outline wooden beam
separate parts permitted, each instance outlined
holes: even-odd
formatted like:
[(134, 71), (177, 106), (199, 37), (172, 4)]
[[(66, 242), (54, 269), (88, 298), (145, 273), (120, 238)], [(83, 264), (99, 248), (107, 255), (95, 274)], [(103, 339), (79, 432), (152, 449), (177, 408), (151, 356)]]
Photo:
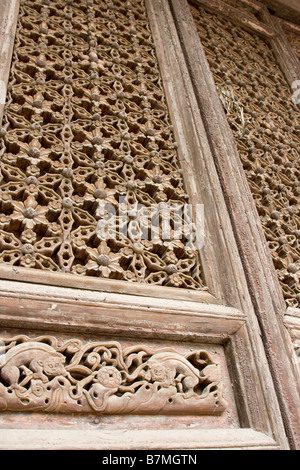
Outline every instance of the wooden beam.
[(281, 23), (278, 18), (268, 12), (267, 8), (263, 8), (260, 13), (262, 20), (271, 27), (276, 29), (278, 33), (277, 36), (270, 39), (270, 45), (285, 76), (287, 81), (293, 91), (293, 83), (298, 80), (300, 80), (300, 63), (296, 54), (292, 48), (282, 28)]
[(299, 0), (260, 0), (261, 3), (275, 12), (275, 15), (280, 16), (280, 17), (298, 24), (300, 25), (300, 4)]
[(112, 293), (127, 294), (135, 296), (150, 296), (155, 298), (183, 300), (191, 300), (210, 304), (217, 303), (216, 298), (206, 291), (185, 289), (173, 287), (161, 286), (154, 286), (143, 283), (139, 283), (120, 280), (95, 278), (88, 276), (82, 276), (74, 274), (58, 272), (53, 272), (44, 270), (27, 268), (0, 263), (0, 279), (15, 281), (21, 281), (26, 283), (52, 286), (69, 287), (76, 289)]
[(2, 121), (4, 106), (6, 100), (7, 86), (10, 70), (10, 66), (13, 52), (13, 48), (17, 23), (18, 14), (20, 6), (20, 0), (1, 0), (0, 11), (0, 121)]
[(296, 24), (281, 18), (278, 18), (278, 20), (284, 30), (287, 31), (300, 35), (300, 24)]
[(267, 25), (255, 18), (241, 11), (236, 8), (226, 4), (220, 0), (188, 0), (191, 4), (197, 7), (202, 7), (211, 12), (224, 17), (233, 23), (253, 33), (253, 32), (262, 36), (266, 38), (272, 38), (276, 37), (277, 33), (275, 29), (269, 25)]
[(129, 294), (112, 293), (20, 282), (0, 280), (0, 322), (1, 328), (7, 328), (34, 329), (44, 331), (67, 331), (106, 335), (117, 337), (156, 338), (163, 340), (175, 339), (182, 341), (200, 341), (205, 342), (213, 339), (214, 343), (222, 343), (239, 330), (245, 321), (245, 316), (239, 310), (221, 305), (202, 303), (198, 301), (154, 298), (149, 291), (149, 297)]

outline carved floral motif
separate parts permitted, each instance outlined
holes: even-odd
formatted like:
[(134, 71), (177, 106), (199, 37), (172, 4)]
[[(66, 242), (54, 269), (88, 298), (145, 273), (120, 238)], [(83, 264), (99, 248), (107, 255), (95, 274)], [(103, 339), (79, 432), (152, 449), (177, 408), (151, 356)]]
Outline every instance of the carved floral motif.
[(109, 414), (190, 414), (201, 415), (211, 414), (220, 415), (226, 408), (226, 402), (222, 396), (222, 386), (219, 368), (207, 351), (203, 350), (196, 351), (184, 356), (173, 349), (167, 348), (155, 350), (142, 344), (123, 348), (119, 342), (95, 342), (83, 343), (78, 339), (67, 340), (60, 345), (55, 337), (47, 336), (31, 339), (25, 336), (18, 336), (1, 342), (2, 346), (0, 357), (0, 409), (13, 411), (74, 412)]

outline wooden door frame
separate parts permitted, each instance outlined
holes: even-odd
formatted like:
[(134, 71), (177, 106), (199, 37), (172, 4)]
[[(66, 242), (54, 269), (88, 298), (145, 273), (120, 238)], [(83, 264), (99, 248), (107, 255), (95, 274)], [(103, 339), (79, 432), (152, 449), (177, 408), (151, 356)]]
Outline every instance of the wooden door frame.
[[(205, 204), (205, 242), (200, 254), (209, 294), (169, 288), (159, 288), (128, 283), (84, 280), (80, 282), (71, 275), (59, 274), (2, 266), (0, 288), (1, 296), (0, 321), (5, 329), (69, 332), (76, 335), (83, 331), (96, 335), (108, 335), (115, 338), (124, 337), (144, 341), (154, 336), (162, 340), (176, 340), (220, 344), (224, 347), (239, 415), (239, 427), (233, 430), (215, 429), (193, 431), (193, 440), (190, 432), (176, 429), (161, 431), (155, 435), (150, 431), (125, 435), (122, 431), (90, 433), (90, 443), (83, 443), (81, 431), (57, 431), (29, 429), (0, 429), (2, 446), (30, 448), (81, 448), (149, 448), (252, 448), (289, 449), (286, 418), (296, 406), (294, 425), (298, 419), (299, 397), (293, 395), (296, 389), (294, 376), (287, 361), (286, 345), (282, 328), (282, 302), (260, 228), (254, 215), (254, 206), (238, 161), (233, 139), (221, 110), (212, 78), (186, 2), (181, 0), (145, 0), (175, 135), (191, 202)], [(0, 45), (0, 51), (5, 51), (6, 65), (3, 77), (7, 80), (18, 11), (18, 1), (9, 10), (10, 0), (2, 0), (9, 24), (6, 42)], [(285, 416), (274, 376), (282, 380), (281, 389), (286, 393), (288, 409)], [(248, 237), (255, 236), (263, 251), (263, 260), (257, 251), (251, 254)], [(238, 170), (233, 172), (226, 156), (229, 149), (233, 154)], [(248, 267), (255, 260), (262, 271), (257, 279)], [(249, 233), (244, 225), (249, 216), (255, 225), (254, 232)], [(270, 370), (270, 350), (275, 361), (281, 361), (275, 372)], [(296, 447), (298, 429), (288, 436), (292, 445)], [(249, 280), (251, 273), (256, 278), (253, 286)], [(272, 349), (268, 350), (268, 341), (272, 341)], [(241, 233), (245, 238), (241, 248)], [(265, 269), (270, 279), (266, 280)]]
[[(284, 324), (286, 308), (281, 289), (273, 264), (261, 224), (241, 163), (233, 136), (221, 104), (207, 60), (186, 1), (170, 0), (169, 2), (183, 50), (195, 94), (206, 132), (210, 139), (210, 146), (237, 244), (252, 301), (260, 328), (288, 437), (292, 447), (299, 448), (300, 444), (299, 425), (300, 421), (299, 382), (299, 370), (295, 366), (294, 353), (290, 337)], [(275, 25), (266, 8), (262, 6), (261, 13), (265, 24), (277, 33), (270, 39), (269, 29), (260, 33), (269, 40), (290, 84), (299, 73), (299, 62), (284, 38), (282, 30)], [(233, 15), (234, 11), (230, 9), (221, 13), (238, 24), (242, 24), (241, 16)], [(193, 0), (193, 4), (207, 5), (207, 0)], [(224, 5), (220, 0), (214, 0), (214, 13), (218, 11), (217, 4)], [(251, 27), (245, 19), (246, 29)], [(258, 33), (256, 24), (252, 31)]]

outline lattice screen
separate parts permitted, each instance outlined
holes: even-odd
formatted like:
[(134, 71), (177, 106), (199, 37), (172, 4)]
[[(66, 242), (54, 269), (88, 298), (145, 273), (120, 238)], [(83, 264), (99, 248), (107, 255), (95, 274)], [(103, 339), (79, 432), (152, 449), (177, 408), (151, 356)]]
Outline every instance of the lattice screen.
[(224, 19), (201, 8), (190, 6), (212, 72), (231, 128), (234, 135), (241, 160), (251, 189), (288, 307), (300, 307), (300, 280), (299, 276), (300, 260), (300, 220), (299, 216), (300, 200), (300, 117), (299, 108), (292, 102), (292, 94), (268, 44), (257, 35), (252, 34)]
[[(23, 0), (21, 4), (3, 124), (1, 133), (0, 236), (0, 262), (25, 267), (195, 289), (203, 289), (197, 252), (189, 244), (194, 228), (187, 213), (181, 237), (175, 234), (183, 219), (183, 207), (188, 201), (166, 104), (152, 38), (143, 1), (103, 0)], [(164, 231), (164, 204), (175, 206), (168, 231)], [(154, 225), (152, 207), (160, 207), (157, 216), (162, 223)], [(114, 226), (110, 225), (110, 216), (114, 221)]]

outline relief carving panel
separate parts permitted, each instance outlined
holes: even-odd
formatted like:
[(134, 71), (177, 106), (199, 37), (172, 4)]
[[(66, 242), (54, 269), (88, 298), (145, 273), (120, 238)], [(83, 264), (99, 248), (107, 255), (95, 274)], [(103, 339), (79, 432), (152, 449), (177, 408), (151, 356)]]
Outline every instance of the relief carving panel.
[(84, 343), (77, 339), (67, 340), (61, 344), (53, 336), (44, 336), (31, 339), (23, 335), (1, 340), (0, 363), (0, 409), (4, 411), (30, 411), (71, 413), (120, 414), (219, 415), (226, 409), (227, 404), (222, 395), (222, 385), (219, 367), (214, 361), (210, 353), (204, 350), (194, 351), (185, 356), (170, 348), (155, 349), (142, 345), (124, 347), (116, 341), (94, 342)]

